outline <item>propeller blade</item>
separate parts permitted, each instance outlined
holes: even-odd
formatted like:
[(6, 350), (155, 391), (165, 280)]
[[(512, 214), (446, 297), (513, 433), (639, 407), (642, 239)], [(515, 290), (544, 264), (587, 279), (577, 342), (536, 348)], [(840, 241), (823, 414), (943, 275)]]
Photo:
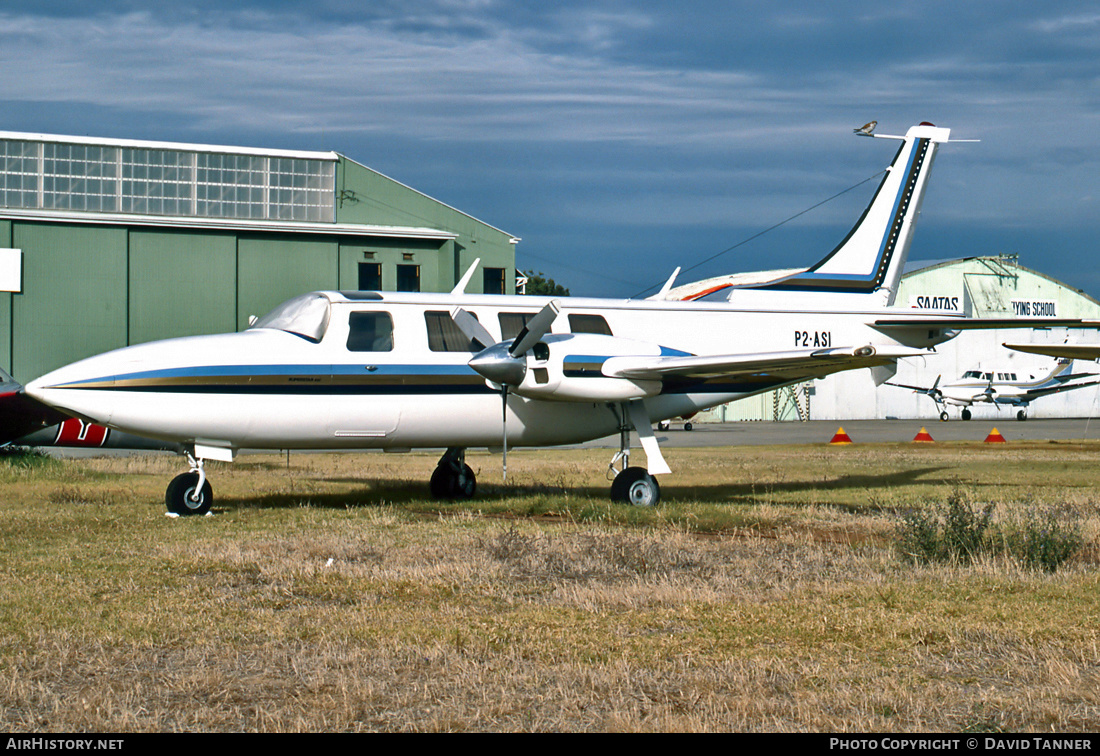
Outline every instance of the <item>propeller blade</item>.
[(451, 316), (455, 323), (463, 333), (468, 338), (479, 343), (482, 349), (490, 346), (495, 343), (493, 337), (481, 323), (470, 313), (461, 307), (457, 307), (451, 312)]
[(513, 357), (521, 357), (541, 339), (550, 329), (559, 312), (559, 307), (556, 300), (552, 300), (529, 321), (517, 335), (507, 352)]

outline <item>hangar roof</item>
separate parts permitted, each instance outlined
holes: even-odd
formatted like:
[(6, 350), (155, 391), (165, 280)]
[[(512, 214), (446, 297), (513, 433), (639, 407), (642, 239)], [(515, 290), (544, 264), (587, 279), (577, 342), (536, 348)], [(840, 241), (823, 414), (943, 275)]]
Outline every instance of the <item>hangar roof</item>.
[[(287, 150), (0, 131), (0, 213), (4, 217), (80, 223), (216, 228), (251, 228), (270, 231), (448, 240), (458, 238), (460, 234), (426, 226), (408, 226), (389, 223), (336, 223), (337, 169), (343, 157), (336, 152)], [(425, 199), (488, 226), (466, 214), (401, 184), (404, 188)], [(392, 184), (400, 183), (378, 174)]]

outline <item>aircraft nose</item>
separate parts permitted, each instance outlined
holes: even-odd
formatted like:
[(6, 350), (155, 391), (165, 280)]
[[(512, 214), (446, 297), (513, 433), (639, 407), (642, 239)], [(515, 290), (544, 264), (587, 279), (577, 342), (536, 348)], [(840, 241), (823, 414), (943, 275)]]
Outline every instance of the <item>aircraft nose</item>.
[(104, 425), (110, 423), (114, 402), (112, 392), (102, 390), (115, 384), (110, 372), (105, 372), (101, 359), (91, 358), (55, 370), (29, 382), (24, 388), (26, 394), (37, 401), (71, 415), (79, 416)]

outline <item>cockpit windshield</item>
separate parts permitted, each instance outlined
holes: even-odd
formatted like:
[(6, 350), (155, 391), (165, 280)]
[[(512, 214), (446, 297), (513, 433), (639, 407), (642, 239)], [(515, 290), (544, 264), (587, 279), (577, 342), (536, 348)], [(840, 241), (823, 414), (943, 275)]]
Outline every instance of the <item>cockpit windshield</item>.
[(319, 342), (325, 334), (330, 318), (330, 302), (326, 296), (316, 293), (310, 293), (293, 298), (283, 303), (251, 325), (249, 330), (256, 328), (271, 328), (281, 330), (298, 335), (315, 342)]

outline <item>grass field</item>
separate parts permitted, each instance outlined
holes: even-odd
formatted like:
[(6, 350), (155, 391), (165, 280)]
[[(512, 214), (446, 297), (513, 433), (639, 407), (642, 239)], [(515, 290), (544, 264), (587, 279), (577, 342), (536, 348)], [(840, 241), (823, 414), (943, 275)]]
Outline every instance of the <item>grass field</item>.
[[(499, 456), (467, 455), (479, 476), (478, 501), (441, 505), (428, 499), (426, 482), (438, 455), (338, 454), (242, 456), (233, 465), (209, 465), (216, 500), (214, 517), (170, 519), (163, 514), (164, 487), (183, 468), (177, 458), (147, 455), (62, 461), (35, 457), (0, 458), (0, 729), (8, 731), (850, 731), (1100, 731), (1100, 443), (940, 444), (675, 449), (658, 509), (636, 509), (607, 502), (606, 450), (512, 452), (507, 487), (500, 483)], [(1040, 511), (1077, 529), (1083, 546), (1056, 570), (1033, 569), (1011, 555), (983, 554), (970, 563), (913, 563), (896, 546), (905, 515), (935, 508), (953, 497), (986, 506), (998, 528)]]

